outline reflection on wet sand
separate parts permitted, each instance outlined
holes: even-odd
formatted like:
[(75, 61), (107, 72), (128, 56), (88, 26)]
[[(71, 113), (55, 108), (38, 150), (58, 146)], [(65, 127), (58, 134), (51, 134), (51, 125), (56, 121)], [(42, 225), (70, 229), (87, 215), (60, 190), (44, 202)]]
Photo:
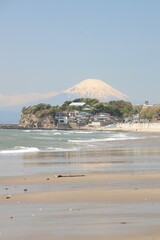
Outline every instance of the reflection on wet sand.
[(110, 172), (115, 172), (124, 171), (133, 172), (145, 171), (160, 171), (160, 151), (158, 147), (152, 144), (144, 146), (144, 140), (142, 146), (135, 140), (127, 144), (122, 143), (111, 147), (107, 146), (106, 148), (101, 149), (77, 151), (45, 152), (40, 152), (25, 154), (22, 156), (24, 169), (25, 168), (31, 169), (40, 167), (45, 172), (50, 171), (52, 166), (53, 173), (74, 173), (74, 171), (80, 173), (90, 173), (103, 172), (101, 173)]

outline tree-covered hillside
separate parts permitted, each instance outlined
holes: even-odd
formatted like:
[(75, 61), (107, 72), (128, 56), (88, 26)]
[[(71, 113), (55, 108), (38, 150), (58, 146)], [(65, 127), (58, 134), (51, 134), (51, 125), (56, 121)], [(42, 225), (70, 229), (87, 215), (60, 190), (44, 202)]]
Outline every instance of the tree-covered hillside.
[[(98, 102), (100, 101), (96, 99), (86, 98), (79, 98), (72, 101), (65, 101), (63, 105), (61, 106), (52, 106), (49, 104), (45, 104), (41, 103), (37, 105), (31, 106), (26, 108), (25, 106), (22, 110), (23, 115), (24, 114), (33, 114), (37, 116), (38, 117), (42, 117), (47, 115), (51, 115), (54, 117), (56, 113), (56, 112), (67, 111), (76, 111), (74, 110), (80, 111), (84, 111), (82, 110), (88, 108), (88, 112), (92, 114), (107, 113), (121, 119), (125, 117), (131, 116), (135, 110), (133, 106), (130, 102), (122, 101), (124, 100), (105, 102)], [(87, 103), (83, 106), (72, 106), (69, 104), (73, 103), (77, 103), (78, 102), (82, 102)]]

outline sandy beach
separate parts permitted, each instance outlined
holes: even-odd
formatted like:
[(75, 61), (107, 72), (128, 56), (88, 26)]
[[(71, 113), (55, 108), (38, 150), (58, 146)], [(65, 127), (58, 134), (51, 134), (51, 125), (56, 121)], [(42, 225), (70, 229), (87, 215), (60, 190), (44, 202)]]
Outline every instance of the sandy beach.
[[(157, 211), (160, 206), (160, 188), (154, 185), (156, 180), (158, 183), (160, 179), (160, 174), (142, 173), (136, 174), (109, 174), (76, 176), (66, 175), (58, 177), (54, 175), (33, 176), (19, 177), (0, 177), (1, 188), (3, 188), (3, 193), (0, 197), (1, 221), (1, 228), (0, 232), (2, 239), (6, 240), (11, 239), (44, 239), (48, 240), (55, 239), (108, 239), (112, 240), (125, 239), (129, 239), (148, 240), (153, 239), (158, 240), (160, 237), (159, 225), (160, 213)], [(47, 191), (47, 186), (50, 185), (53, 189), (58, 183), (59, 186), (68, 185), (68, 189)], [(117, 184), (122, 181), (128, 183), (128, 187), (114, 186), (115, 180)], [(43, 184), (44, 191), (34, 191), (35, 187)], [(143, 185), (140, 184), (148, 180), (151, 184), (150, 187)], [(109, 181), (111, 187), (106, 187)], [(10, 190), (14, 187), (14, 192)], [(19, 231), (20, 227), (24, 231)], [(7, 231), (10, 227), (10, 232)]]
[(123, 124), (118, 124), (114, 126), (95, 127), (82, 127), (77, 129), (81, 130), (96, 131), (105, 131), (122, 132), (133, 132), (150, 133), (160, 133), (160, 125), (159, 123), (155, 124), (154, 123), (148, 124), (125, 124), (121, 123)]
[(107, 240), (159, 240), (160, 238), (160, 165), (160, 152), (159, 147), (160, 141), (160, 137), (159, 133), (133, 133), (121, 132), (59, 131), (23, 131), (11, 130), (1, 132), (6, 144), (1, 147), (0, 162), (0, 238), (3, 240), (70, 240), (74, 239), (79, 240)]

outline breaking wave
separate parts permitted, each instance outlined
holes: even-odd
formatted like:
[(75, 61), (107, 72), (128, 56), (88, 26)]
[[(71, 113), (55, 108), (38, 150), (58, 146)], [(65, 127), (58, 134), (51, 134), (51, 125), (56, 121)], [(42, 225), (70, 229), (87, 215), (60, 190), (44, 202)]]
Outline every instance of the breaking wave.
[(2, 150), (1, 149), (0, 154), (21, 154), (26, 153), (37, 152), (41, 151), (37, 148), (35, 147), (29, 147), (17, 146), (12, 149), (6, 150)]
[(68, 140), (69, 142), (76, 143), (86, 143), (99, 142), (103, 142), (114, 141), (129, 140), (133, 140), (138, 138), (134, 137), (128, 137), (124, 135), (124, 136), (115, 137), (111, 137), (99, 139), (96, 138), (88, 139)]
[(53, 152), (65, 152), (74, 151), (78, 151), (82, 149), (80, 148), (58, 148), (48, 147), (47, 150)]

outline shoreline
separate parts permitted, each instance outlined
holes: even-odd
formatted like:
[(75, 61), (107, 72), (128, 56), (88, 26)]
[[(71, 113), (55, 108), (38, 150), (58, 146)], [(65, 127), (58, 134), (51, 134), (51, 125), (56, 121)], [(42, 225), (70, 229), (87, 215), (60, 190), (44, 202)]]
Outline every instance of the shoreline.
[(119, 123), (113, 127), (112, 126), (94, 127), (87, 126), (72, 128), (65, 127), (63, 128), (32, 128), (19, 126), (19, 124), (0, 124), (0, 129), (8, 129), (27, 130), (63, 130), (70, 131), (74, 130), (83, 131), (107, 131), (126, 132), (133, 132), (152, 133), (160, 133), (160, 123)]

